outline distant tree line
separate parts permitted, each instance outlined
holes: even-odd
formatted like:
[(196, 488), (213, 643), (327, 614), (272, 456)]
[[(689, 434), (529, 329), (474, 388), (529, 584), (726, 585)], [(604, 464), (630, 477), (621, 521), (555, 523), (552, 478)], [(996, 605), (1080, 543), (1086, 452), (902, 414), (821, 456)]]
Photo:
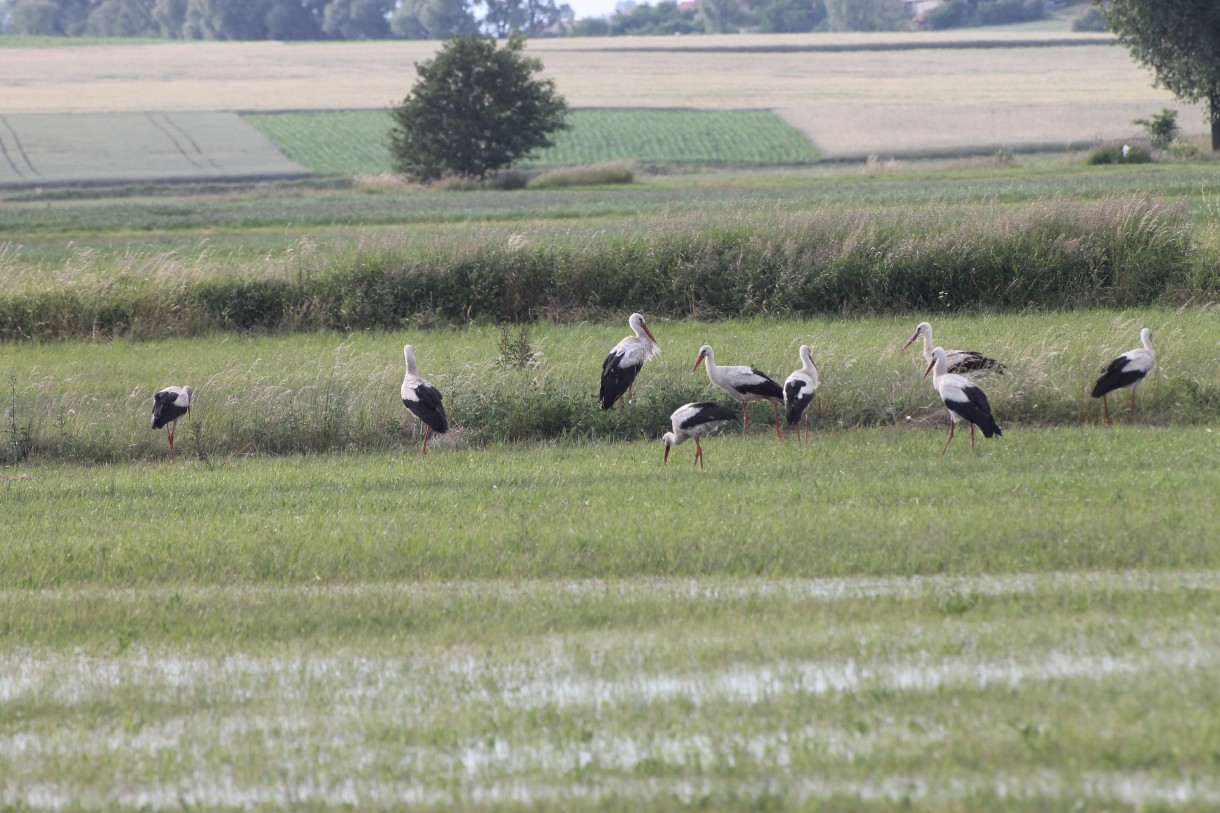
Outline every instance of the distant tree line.
[[(787, 33), (818, 31), (885, 31), (910, 29), (913, 23), (901, 0), (660, 0), (654, 3), (625, 0), (611, 17), (576, 20), (570, 5), (559, 0), (0, 0), (0, 31), (10, 34), (53, 36), (136, 37), (207, 40), (440, 39), (478, 33), (499, 38), (520, 34), (528, 36), (666, 35), (752, 31)], [(1033, 20), (1046, 14), (1044, 0), (950, 0), (921, 19), (924, 27), (938, 28)]]

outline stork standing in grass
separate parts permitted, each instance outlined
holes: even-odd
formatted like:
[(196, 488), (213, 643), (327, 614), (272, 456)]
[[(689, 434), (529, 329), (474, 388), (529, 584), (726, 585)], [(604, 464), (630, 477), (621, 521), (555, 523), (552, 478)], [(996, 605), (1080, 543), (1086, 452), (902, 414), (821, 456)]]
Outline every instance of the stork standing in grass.
[(418, 418), (424, 426), (421, 453), (426, 453), (429, 434), (433, 431), (443, 435), (448, 429), (448, 423), (443, 406), (441, 393), (427, 381), (418, 376), (413, 346), (408, 344), (403, 347), (406, 364), (406, 372), (401, 388), (401, 397), (406, 408)]
[(788, 426), (798, 426), (802, 416), (804, 417), (805, 441), (808, 442), (809, 432), (809, 419), (808, 410), (819, 384), (818, 370), (811, 357), (811, 351), (809, 345), (800, 345), (799, 356), (802, 363), (802, 367), (789, 375), (784, 384), (784, 399)]
[(714, 402), (704, 401), (685, 404), (673, 412), (671, 416), (672, 431), (664, 433), (662, 439), (666, 449), (662, 465), (667, 465), (668, 457), (672, 446), (680, 445), (692, 436), (695, 440), (697, 449), (694, 461), (703, 469), (703, 452), (699, 438), (714, 432), (727, 422), (736, 420), (736, 414), (729, 408)]
[(608, 354), (603, 364), (599, 396), (603, 410), (609, 410), (617, 400), (621, 411), (627, 393), (645, 362), (661, 352), (659, 346), (641, 314), (633, 313), (629, 318), (629, 325), (635, 335), (623, 338)]
[(953, 437), (956, 423), (965, 419), (970, 425), (972, 450), (974, 446), (974, 429), (977, 424), (986, 438), (1003, 435), (992, 414), (991, 407), (985, 394), (976, 384), (963, 376), (949, 372), (948, 356), (944, 348), (933, 348), (933, 358), (924, 373), (925, 379), (929, 372), (933, 372), (933, 385), (949, 412), (951, 420), (951, 432), (941, 453), (942, 457)]
[(784, 394), (783, 388), (779, 384), (762, 372), (747, 366), (719, 366), (715, 363), (713, 349), (708, 345), (704, 345), (700, 350), (692, 372), (704, 362), (707, 374), (712, 383), (726, 392), (742, 405), (743, 427), (743, 435), (748, 429), (748, 416), (747, 403), (755, 401), (771, 401), (775, 415), (775, 430), (777, 438), (782, 436), (778, 411), (778, 405), (783, 402)]
[[(1006, 369), (1004, 365), (973, 350), (946, 350), (950, 373), (969, 376), (983, 375), (992, 372), (1003, 374)], [(922, 336), (923, 340), (923, 352), (926, 363), (932, 364), (934, 344), (931, 325), (926, 321), (920, 323), (911, 337), (902, 348), (908, 347)]]
[(152, 431), (168, 426), (167, 432), (171, 458), (175, 456), (174, 447), (176, 421), (184, 415), (189, 416), (193, 389), (188, 386), (170, 386), (155, 393), (151, 424)]
[(1092, 391), (1092, 398), (1102, 397), (1105, 417), (1105, 425), (1110, 428), (1111, 422), (1108, 410), (1108, 393), (1120, 388), (1131, 387), (1130, 414), (1134, 415), (1137, 386), (1157, 367), (1157, 357), (1152, 344), (1152, 334), (1149, 328), (1143, 328), (1140, 333), (1142, 347), (1128, 351), (1105, 366)]

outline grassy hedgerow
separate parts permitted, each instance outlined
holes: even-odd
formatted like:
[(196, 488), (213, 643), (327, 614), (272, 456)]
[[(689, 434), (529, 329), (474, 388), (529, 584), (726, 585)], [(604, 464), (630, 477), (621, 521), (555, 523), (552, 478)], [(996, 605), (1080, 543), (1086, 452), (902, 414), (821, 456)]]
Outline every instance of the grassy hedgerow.
[[(787, 319), (705, 322), (649, 318), (664, 351), (645, 366), (625, 409), (601, 410), (597, 395), (602, 359), (627, 330), (622, 321), (561, 325), (543, 322), (530, 326), (528, 364), (505, 364), (502, 332), (495, 327), (342, 335), (326, 332), (265, 337), (231, 336), (134, 342), (0, 344), (0, 463), (13, 464), (59, 461), (104, 462), (161, 458), (167, 454), (165, 433), (148, 430), (152, 393), (168, 384), (189, 384), (196, 389), (194, 414), (180, 422), (177, 445), (181, 455), (209, 460), (248, 455), (416, 449), (420, 427), (401, 405), (402, 343), (415, 343), (421, 373), (443, 392), (452, 431), (431, 441), (429, 450), (512, 442), (656, 439), (666, 429), (672, 411), (683, 403), (708, 398), (728, 402), (693, 365), (698, 347), (710, 342), (725, 364), (750, 364), (781, 380), (796, 366), (798, 345), (810, 343), (823, 380), (810, 414), (815, 431), (944, 422), (945, 414), (923, 372), (923, 359), (917, 348), (900, 349), (921, 317), (930, 317), (939, 343), (982, 351), (1006, 363), (1009, 373), (982, 381), (1002, 427), (1089, 424), (1100, 419), (1101, 403), (1087, 396), (1102, 364), (1138, 344), (1138, 329), (1150, 326), (1162, 361), (1152, 379), (1141, 386), (1135, 419), (1128, 418), (1122, 396), (1110, 406), (1121, 426), (1213, 423), (1220, 407), (1213, 307), (1172, 310), (1051, 312), (961, 317), (939, 312), (904, 317)], [(766, 404), (752, 407), (751, 434), (769, 432), (772, 410)]]
[(919, 311), (998, 310), (1094, 307), (1123, 308), (1184, 301), (1200, 293), (1214, 295), (1217, 275), (1200, 271), (1206, 254), (1184, 209), (1142, 196), (1120, 196), (1087, 205), (1059, 198), (1016, 208), (995, 204), (964, 209), (940, 203), (897, 211), (884, 207), (827, 207), (799, 213), (753, 209), (735, 216), (700, 213), (643, 219), (600, 230), (540, 228), (508, 235), (493, 230), (425, 241), (387, 236), (328, 251), (302, 250), (270, 270), (204, 274), (180, 257), (135, 256), (116, 269), (82, 257), (78, 268), (8, 283), (0, 295), (0, 339), (188, 336), (217, 331), (361, 330), (477, 320), (528, 321), (539, 317), (578, 318), (588, 313), (638, 309), (643, 302), (653, 315), (707, 317), (834, 314), (856, 315)]

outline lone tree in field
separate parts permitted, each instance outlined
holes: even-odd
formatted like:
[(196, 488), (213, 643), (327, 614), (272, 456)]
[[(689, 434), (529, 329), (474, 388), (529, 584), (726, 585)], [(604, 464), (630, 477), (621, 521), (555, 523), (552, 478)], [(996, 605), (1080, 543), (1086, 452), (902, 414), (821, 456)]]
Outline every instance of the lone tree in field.
[(499, 49), (494, 39), (469, 34), (448, 40), (434, 59), (416, 66), (418, 82), (402, 103), (389, 111), (397, 124), (390, 131), (390, 146), (396, 170), (413, 179), (426, 182), (451, 174), (483, 179), (537, 149), (553, 146), (552, 134), (565, 129), (566, 101), (556, 93), (554, 81), (536, 77), (543, 67), (539, 60), (524, 56), (524, 38), (512, 37)]
[(1110, 28), (1138, 61), (1152, 69), (1158, 82), (1184, 101), (1208, 103), (1213, 151), (1220, 150), (1220, 4), (1213, 0), (1107, 0), (1100, 5)]

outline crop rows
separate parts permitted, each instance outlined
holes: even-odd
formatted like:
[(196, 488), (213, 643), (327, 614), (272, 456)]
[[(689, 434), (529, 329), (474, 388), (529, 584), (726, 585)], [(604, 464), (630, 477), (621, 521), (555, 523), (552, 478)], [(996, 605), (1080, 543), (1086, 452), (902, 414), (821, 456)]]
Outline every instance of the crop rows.
[[(522, 168), (539, 169), (623, 160), (649, 164), (808, 164), (817, 160), (818, 152), (805, 135), (786, 124), (778, 115), (762, 111), (625, 110), (598, 109), (571, 111), (569, 118), (571, 129), (558, 135), (554, 146), (521, 163)], [(375, 174), (392, 171), (387, 135), (393, 122), (384, 110), (246, 114), (245, 119), (264, 133), (293, 160), (319, 173), (350, 174)]]

